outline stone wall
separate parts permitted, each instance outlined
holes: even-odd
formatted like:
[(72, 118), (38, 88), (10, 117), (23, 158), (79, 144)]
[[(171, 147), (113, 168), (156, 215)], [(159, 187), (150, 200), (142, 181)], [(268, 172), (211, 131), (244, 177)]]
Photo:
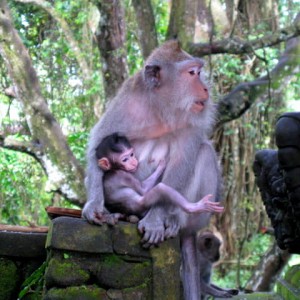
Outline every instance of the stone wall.
[(53, 220), (52, 225), (49, 230), (46, 246), (48, 250), (48, 265), (45, 275), (45, 299), (50, 300), (87, 299), (129, 299), (150, 299), (180, 299), (180, 278), (179, 273), (180, 261), (179, 239), (168, 240), (158, 247), (148, 250), (141, 247), (140, 242), (141, 238), (136, 225), (122, 222), (113, 227), (105, 225), (101, 226), (91, 225), (82, 219), (61, 217)]
[[(46, 259), (45, 240), (46, 242), (46, 233), (22, 232), (4, 231), (0, 231), (0, 300), (13, 300), (17, 299), (23, 282), (37, 269), (39, 268)], [(28, 297), (26, 299), (33, 299)], [(35, 299), (41, 299), (41, 297)]]

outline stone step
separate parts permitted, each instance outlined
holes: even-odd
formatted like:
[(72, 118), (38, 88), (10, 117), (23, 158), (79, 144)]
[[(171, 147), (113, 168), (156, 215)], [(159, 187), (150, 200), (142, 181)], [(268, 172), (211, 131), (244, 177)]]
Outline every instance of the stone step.
[[(277, 294), (275, 293), (257, 292), (249, 294), (242, 294), (235, 296), (232, 298), (231, 299), (235, 300), (239, 299), (240, 300), (249, 300), (247, 299), (256, 300), (290, 300), (290, 298), (283, 298)], [(215, 298), (215, 300), (221, 300), (221, 298)], [(299, 299), (298, 297), (297, 299)]]

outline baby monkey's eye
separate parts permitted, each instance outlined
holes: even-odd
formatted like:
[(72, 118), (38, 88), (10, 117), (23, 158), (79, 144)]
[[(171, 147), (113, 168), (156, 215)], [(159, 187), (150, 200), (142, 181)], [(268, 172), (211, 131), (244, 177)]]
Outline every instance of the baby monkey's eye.
[(190, 70), (189, 73), (191, 75), (195, 75), (196, 74), (195, 70)]

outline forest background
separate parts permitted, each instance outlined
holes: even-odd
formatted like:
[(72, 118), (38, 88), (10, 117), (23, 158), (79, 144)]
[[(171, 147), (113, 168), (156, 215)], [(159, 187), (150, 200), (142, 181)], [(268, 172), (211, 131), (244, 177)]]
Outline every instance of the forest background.
[(253, 275), (261, 260), (270, 254), (280, 253), (272, 236), (263, 234), (261, 229), (270, 227), (254, 178), (252, 167), (255, 151), (265, 148), (275, 148), (273, 135), (274, 125), (279, 115), (283, 112), (300, 109), (300, 39), (299, 0), (168, 0), (107, 0), (103, 1), (69, 0), (14, 0), (8, 1), (0, 0), (0, 209), (1, 223), (35, 226), (50, 223), (44, 208), (51, 205), (65, 207), (82, 207), (86, 199), (84, 185), (85, 151), (90, 130), (105, 110), (105, 105), (114, 94), (123, 81), (142, 67), (144, 60), (155, 47), (170, 38), (177, 37), (186, 51), (195, 56), (203, 57), (206, 62), (206, 71), (219, 114), (213, 138), (220, 157), (223, 170), (225, 213), (212, 223), (224, 240), (223, 256), (214, 278), (228, 285), (252, 288), (258, 279)]

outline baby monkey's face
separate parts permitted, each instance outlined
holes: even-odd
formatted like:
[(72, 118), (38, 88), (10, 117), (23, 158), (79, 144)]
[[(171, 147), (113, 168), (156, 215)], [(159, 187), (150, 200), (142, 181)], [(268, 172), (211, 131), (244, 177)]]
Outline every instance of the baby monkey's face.
[(135, 156), (134, 149), (132, 148), (128, 149), (126, 149), (118, 156), (120, 157), (115, 157), (115, 159), (113, 160), (117, 161), (117, 162), (121, 169), (133, 173), (137, 170), (138, 166), (138, 161), (136, 157)]

